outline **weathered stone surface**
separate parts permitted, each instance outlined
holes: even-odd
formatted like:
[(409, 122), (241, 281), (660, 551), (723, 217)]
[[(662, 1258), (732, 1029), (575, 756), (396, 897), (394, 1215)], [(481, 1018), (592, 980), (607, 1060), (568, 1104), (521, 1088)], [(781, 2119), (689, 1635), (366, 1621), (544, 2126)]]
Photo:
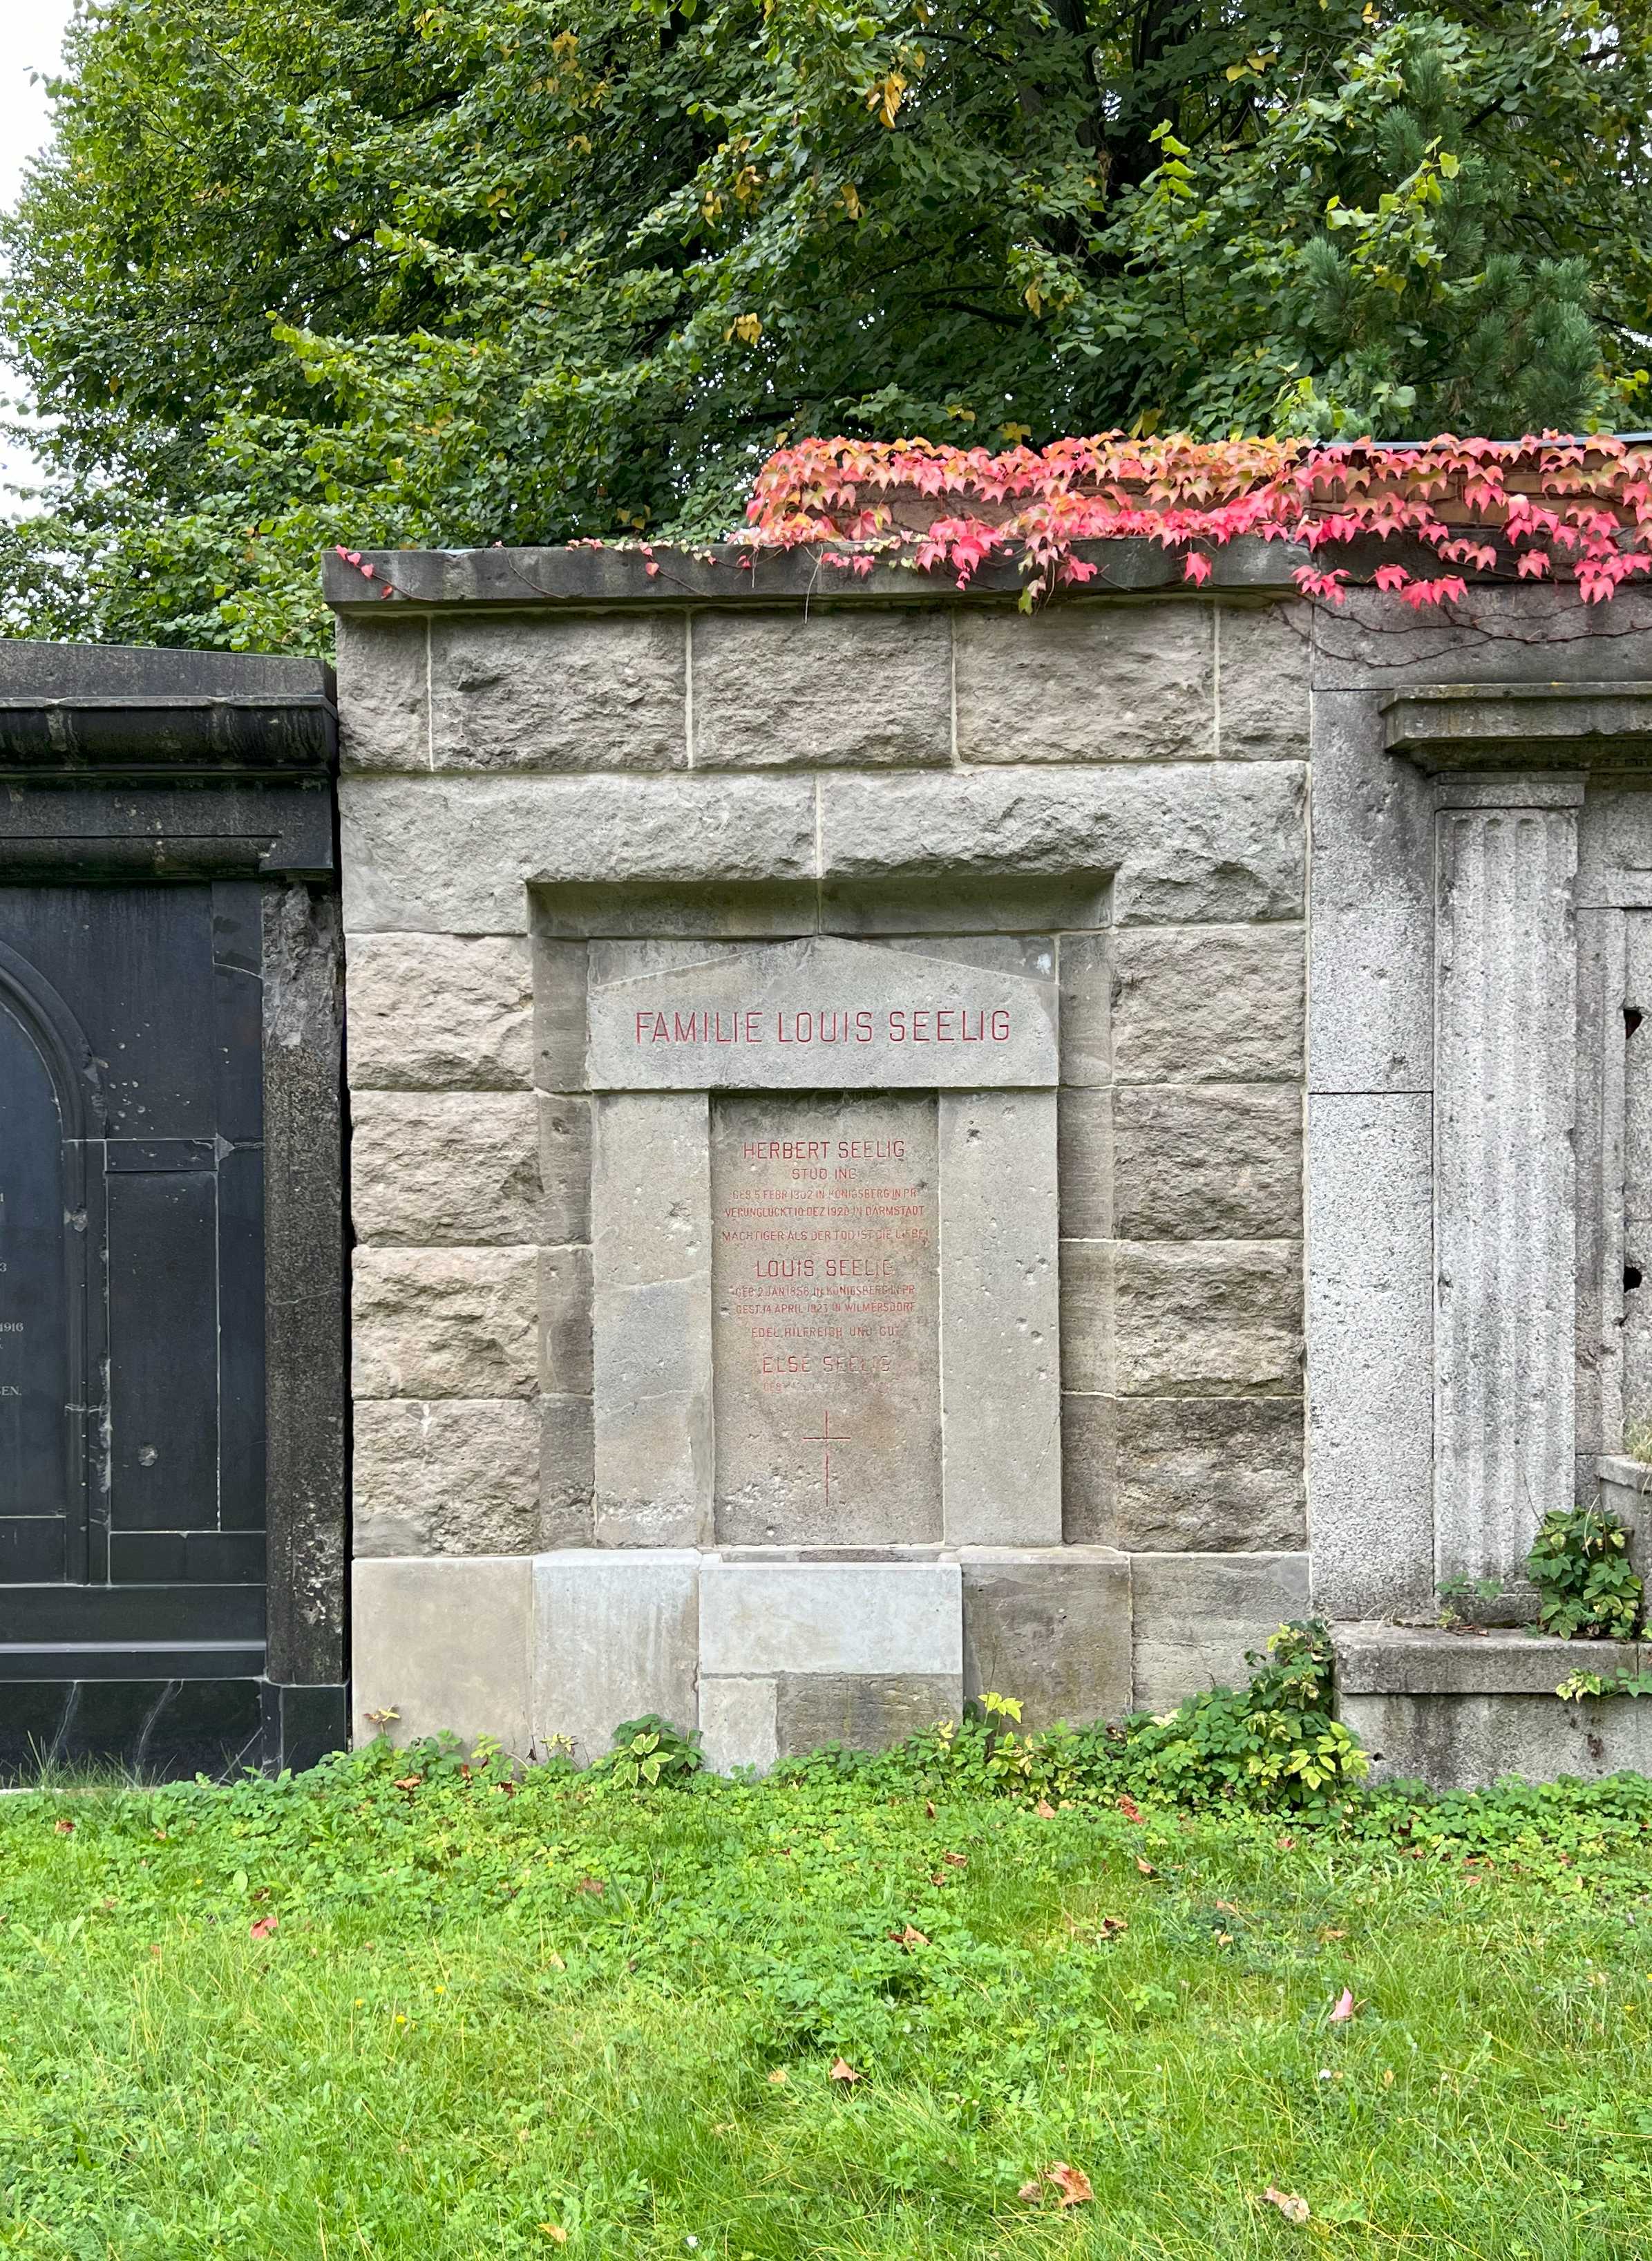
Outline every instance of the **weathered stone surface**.
[(427, 705), (427, 625), (424, 620), (341, 621), (338, 624), (336, 657), (341, 768), (347, 774), (374, 771), (426, 771), (431, 765)]
[(1220, 606), (1216, 612), (1217, 748), (1222, 759), (1306, 759), (1310, 742), (1312, 620), (1305, 607), (1288, 603), (1261, 607)]
[(1057, 1073), (1054, 981), (823, 935), (763, 945), (593, 944), (587, 1073), (593, 1087), (608, 1089), (982, 1088), (1054, 1083)]
[(1074, 1726), (1122, 1718), (1132, 1705), (1131, 1568), (1127, 1557), (1109, 1547), (1071, 1547), (1038, 1549), (966, 1548), (961, 1554), (964, 1627), (964, 1693), (975, 1700), (991, 1690), (1022, 1701), (1024, 1726), (1035, 1729), (1062, 1719)]
[[(340, 797), (346, 925), (351, 932), (418, 930), (461, 934), (524, 934), (529, 926), (529, 889), (536, 886), (732, 883), (807, 878), (815, 873), (815, 794), (810, 780), (788, 776), (739, 777), (700, 776), (362, 778), (344, 782)], [(1232, 851), (1243, 859), (1242, 839)]]
[(700, 1669), (707, 1676), (809, 1673), (959, 1677), (962, 1671), (960, 1573), (956, 1562), (765, 1562), (708, 1556), (702, 1568), (700, 1589)]
[(355, 1410), (353, 1469), (354, 1542), (356, 1556), (495, 1555), (531, 1553), (539, 1540), (539, 1417), (532, 1401), (513, 1398), (482, 1401), (363, 1399)]
[(1216, 750), (1211, 607), (1196, 604), (1074, 604), (1047, 609), (1029, 618), (1016, 612), (960, 613), (956, 616), (958, 750), (964, 761), (983, 763), (1174, 761), (1207, 758)]
[(1113, 1044), (1115, 1079), (1121, 1083), (1295, 1080), (1301, 1073), (1303, 1031), (1303, 932), (1291, 925), (1119, 930), (1113, 937)]
[(1482, 1788), (1511, 1775), (1533, 1782), (1568, 1776), (1592, 1781), (1619, 1771), (1652, 1771), (1652, 1713), (1646, 1704), (1615, 1699), (1562, 1701), (1551, 1693), (1446, 1696), (1353, 1695), (1339, 1699), (1339, 1715), (1368, 1755), (1372, 1782), (1423, 1779), (1440, 1790)]
[(535, 1741), (542, 1750), (553, 1735), (571, 1738), (577, 1764), (588, 1764), (611, 1748), (618, 1725), (655, 1712), (685, 1733), (697, 1725), (698, 1585), (700, 1557), (691, 1550), (598, 1550), (542, 1554), (534, 1565), (535, 1634), (533, 1718)]
[(1519, 681), (1601, 683), (1652, 679), (1652, 599), (1644, 589), (1625, 588), (1627, 603), (1577, 611), (1571, 588), (1531, 585), (1519, 588), (1476, 587), (1471, 603), (1459, 617), (1419, 616), (1396, 597), (1367, 587), (1350, 591), (1347, 607), (1315, 617), (1315, 691), (1376, 689), (1389, 696), (1404, 685)]
[(377, 1245), (519, 1245), (541, 1238), (543, 1231), (537, 1109), (532, 1094), (436, 1094), (356, 1090), (352, 1095), (353, 1136), (350, 1151), (353, 1221), (360, 1241)]
[(533, 985), (527, 944), (515, 937), (386, 933), (352, 935), (347, 944), (350, 1080), (353, 1089), (511, 1090), (528, 1087), (533, 1079)]
[(1222, 1396), (1253, 1393), (1298, 1396), (1302, 1389), (1302, 1284), (1300, 1245), (1282, 1241), (1115, 1242), (1115, 1366), (1118, 1395), (1177, 1397)]
[(777, 1708), (778, 1683), (774, 1677), (726, 1676), (702, 1680), (699, 1692), (703, 1755), (707, 1765), (715, 1773), (731, 1774), (742, 1767), (766, 1774), (779, 1756)]
[(594, 1479), (593, 1407), (589, 1396), (545, 1394), (540, 1397), (541, 1431), (539, 1487), (541, 1545), (549, 1547), (587, 1547), (592, 1541)]
[(594, 1285), (595, 1529), (600, 1545), (688, 1545), (711, 1539), (713, 1500), (711, 1221), (708, 1119), (706, 1096), (627, 1094), (601, 1099), (593, 1116), (593, 1221)]
[(1310, 1089), (1358, 1094), (1426, 1091), (1432, 1085), (1433, 1064), (1433, 800), (1432, 786), (1411, 765), (1384, 752), (1379, 699), (1375, 693), (1316, 693), (1311, 795), (1313, 843), (1308, 1030)]
[(1433, 1251), (1432, 1102), (1425, 1094), (1316, 1095), (1309, 1102), (1308, 1237), (1310, 1459), (1317, 1608), (1340, 1618), (1432, 1611), (1433, 1594)]
[[(1633, 1567), (1645, 1585), (1652, 1585), (1652, 1466), (1622, 1455), (1598, 1456), (1593, 1468), (1602, 1507), (1629, 1526), (1628, 1554)], [(1587, 1488), (1580, 1489), (1580, 1497), (1588, 1497)]]
[(674, 768), (686, 764), (686, 661), (685, 625), (680, 620), (621, 615), (586, 617), (537, 614), (492, 619), (463, 616), (433, 621), (431, 630), (431, 736), (434, 768), (450, 770), (581, 770)]
[(540, 1385), (549, 1394), (589, 1395), (593, 1388), (593, 1251), (589, 1244), (542, 1248), (539, 1252)]
[(1544, 1513), (1571, 1506), (1575, 1489), (1577, 1052), (1574, 809), (1490, 808), (1441, 812), (1439, 822), (1434, 1152), (1435, 1381), (1434, 1490), (1435, 1554), (1442, 1576), (1501, 1577), (1506, 1590), (1529, 1594), (1522, 1567)]
[(1300, 1235), (1302, 1202), (1302, 1099), (1293, 1085), (1120, 1085), (1112, 1097), (1112, 1190), (1117, 1233), (1123, 1238), (1275, 1238)]
[(1141, 1709), (1161, 1713), (1206, 1687), (1242, 1684), (1248, 1676), (1246, 1651), (1261, 1652), (1282, 1623), (1304, 1619), (1309, 1605), (1308, 1556), (1301, 1554), (1228, 1555), (1142, 1554), (1131, 1556), (1135, 1703)]
[(935, 1102), (927, 1096), (720, 1097), (711, 1114), (712, 1281), (717, 1536), (725, 1543), (879, 1544), (938, 1539), (942, 1527), (939, 1242), (941, 1235)]
[(1063, 934), (1059, 944), (1060, 1015), (1060, 1076), (1064, 1086), (1103, 1087), (1112, 1081), (1110, 935), (1103, 932)]
[(363, 1560), (356, 1563), (352, 1581), (353, 1736), (361, 1746), (384, 1730), (399, 1745), (451, 1731), (468, 1747), (491, 1734), (512, 1755), (526, 1758), (533, 1747), (530, 1717), (533, 1558), (526, 1556)]
[(1056, 1124), (1054, 1093), (942, 1094), (939, 1109), (942, 1383), (945, 1421), (945, 1517), (949, 1545), (1050, 1545), (1060, 1537), (1059, 1369)]
[(871, 614), (817, 610), (769, 614), (743, 611), (698, 614), (692, 628), (696, 767), (946, 764), (951, 762), (951, 629), (945, 613), (892, 610)]
[(1114, 1232), (1114, 1155), (1113, 1095), (1108, 1090), (1062, 1088), (1058, 1096), (1058, 1129), (1060, 1228), (1064, 1236), (1074, 1238), (1106, 1239)]
[(1114, 1389), (1115, 1346), (1114, 1242), (1063, 1238), (1059, 1247), (1061, 1386), (1065, 1390), (1095, 1396), (1110, 1394)]
[(1140, 765), (1041, 772), (1023, 767), (883, 777), (827, 776), (821, 787), (824, 878), (945, 877), (952, 888), (973, 874), (1112, 873), (1113, 916), (1120, 922), (1282, 919), (1301, 915), (1304, 868), (1304, 769), (1297, 764)]
[(1093, 928), (1107, 915), (1110, 884), (1104, 871), (1020, 877), (1011, 872), (949, 878), (945, 873), (838, 882), (828, 878), (811, 898), (816, 915), (799, 924), (843, 935), (953, 937), (966, 932), (1024, 936), (1044, 930)]
[(1065, 1529), (1069, 1539), (1141, 1552), (1271, 1552), (1299, 1548), (1305, 1544), (1303, 1404), (1298, 1398), (1067, 1398), (1064, 1400), (1066, 1465)]
[(541, 1089), (557, 1093), (577, 1093), (586, 1086), (586, 1041), (589, 952), (588, 944), (536, 934), (534, 939), (535, 1080)]
[(1649, 1661), (1645, 1643), (1579, 1643), (1517, 1630), (1449, 1631), (1438, 1628), (1354, 1623), (1333, 1626), (1339, 1695), (1553, 1695), (1558, 1684), (1580, 1669), (1605, 1674), (1640, 1672)]
[(354, 1273), (354, 1393), (357, 1398), (471, 1398), (533, 1396), (537, 1387), (537, 1252), (524, 1248), (357, 1248)]
[(884, 1749), (937, 1722), (959, 1719), (962, 1710), (961, 1675), (782, 1673), (776, 1679), (776, 1743), (779, 1756), (801, 1755), (834, 1744), (852, 1749)]
[(556, 1245), (588, 1241), (590, 1231), (591, 1102), (582, 1097), (561, 1094), (538, 1098), (539, 1172), (542, 1188), (541, 1228), (543, 1239)]

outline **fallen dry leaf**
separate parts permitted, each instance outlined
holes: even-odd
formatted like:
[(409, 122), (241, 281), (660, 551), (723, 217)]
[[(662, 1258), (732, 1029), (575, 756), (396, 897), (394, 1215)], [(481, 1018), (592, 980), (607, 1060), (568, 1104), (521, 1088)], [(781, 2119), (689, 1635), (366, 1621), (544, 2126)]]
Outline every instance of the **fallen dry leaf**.
[(927, 1818), (932, 1819), (936, 1818), (936, 1807), (933, 1800), (926, 1799), (924, 1803), (924, 1810)]
[(1053, 1818), (1057, 1810), (1045, 1798), (1041, 1797), (1037, 1803), (1033, 1810), (1038, 1818)]
[(1236, 1905), (1218, 1899), (1214, 1904), (1217, 1911), (1239, 1916), (1243, 1913)]
[(1347, 1930), (1324, 1926), (1316, 1935), (1320, 1942), (1325, 1943), (1345, 1939), (1347, 1935)]
[(549, 1967), (560, 1970), (565, 1970), (566, 1965), (565, 1961), (557, 1950), (552, 1949), (547, 1953), (545, 1960)]
[(253, 1921), (249, 1927), (250, 1935), (255, 1940), (264, 1940), (272, 1935), (278, 1927), (278, 1916), (273, 1913)]
[(834, 2062), (828, 2075), (830, 2080), (851, 2085), (858, 2082), (862, 2076), (840, 2056)]
[(1136, 1866), (1144, 1876), (1152, 1877), (1156, 1873), (1153, 1865), (1140, 1856), (1137, 1856)]
[(583, 1877), (575, 1888), (577, 1893), (583, 1893), (593, 1896), (602, 1896), (606, 1889), (605, 1882), (590, 1877)]
[(770, 2072), (766, 2078), (770, 2085), (784, 2086), (787, 2085), (787, 2073), (784, 2068), (777, 2068)]
[(54, 1834), (66, 1835), (74, 1833), (75, 1825), (72, 1819), (64, 1818), (57, 1820), (54, 1826)]
[(1133, 1824), (1141, 1822), (1142, 1817), (1139, 1808), (1128, 1795), (1121, 1795), (1117, 1801), (1117, 1809), (1128, 1821)]
[(892, 1940), (908, 1949), (916, 1945), (927, 1945), (930, 1943), (928, 1936), (909, 1923), (901, 1931), (890, 1931), (887, 1935)]
[(1045, 2179), (1060, 2192), (1059, 2205), (1064, 2207), (1091, 2201), (1094, 2194), (1090, 2182), (1083, 2171), (1067, 2163), (1057, 2161), (1045, 2171)]
[(1020, 2186), (1017, 2195), (1022, 2200), (1037, 2200), (1042, 2194), (1042, 2183), (1039, 2178), (1036, 2177)]
[(538, 2224), (539, 2232), (558, 2245), (565, 2244), (568, 2241), (569, 2234), (566, 2229), (550, 2222), (543, 2222)]
[(1294, 1837), (1287, 1834), (1279, 1836), (1275, 1841), (1277, 1849), (1287, 1851), (1295, 1849), (1296, 1841)]
[(1285, 2220), (1296, 2226), (1302, 2226), (1310, 2220), (1310, 2208), (1307, 2200), (1298, 2195), (1280, 2191), (1270, 2185), (1262, 2194), (1263, 2201), (1276, 2207)]
[(943, 1855), (943, 1862), (948, 1865), (960, 1868), (967, 1864), (967, 1856), (960, 1853), (948, 1852)]
[(422, 1778), (420, 1775), (414, 1773), (404, 1777), (395, 1779), (393, 1786), (402, 1791), (412, 1791), (420, 1784)]
[(1351, 1990), (1345, 1987), (1330, 2014), (1330, 2023), (1340, 2024), (1351, 2021), (1357, 2014), (1357, 2006)]

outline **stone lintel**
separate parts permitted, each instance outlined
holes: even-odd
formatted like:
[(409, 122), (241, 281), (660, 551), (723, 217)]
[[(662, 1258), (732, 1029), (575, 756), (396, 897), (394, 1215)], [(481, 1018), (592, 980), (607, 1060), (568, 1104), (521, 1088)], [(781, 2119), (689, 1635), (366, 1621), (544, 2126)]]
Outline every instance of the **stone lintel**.
[(1429, 772), (1512, 767), (1541, 769), (1637, 768), (1652, 764), (1652, 684), (1454, 684), (1407, 689), (1383, 703), (1386, 748)]

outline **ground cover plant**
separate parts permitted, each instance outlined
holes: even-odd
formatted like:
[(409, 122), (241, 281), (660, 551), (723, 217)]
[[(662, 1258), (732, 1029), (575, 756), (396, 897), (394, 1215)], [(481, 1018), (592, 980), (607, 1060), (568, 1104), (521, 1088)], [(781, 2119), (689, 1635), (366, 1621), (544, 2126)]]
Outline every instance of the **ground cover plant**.
[(521, 1779), (443, 1748), (374, 1749), (280, 1784), (18, 1794), (0, 1805), (0, 2250), (90, 2261), (368, 2256), (462, 2261), (544, 2255), (772, 2257), (1264, 2257), (1300, 2251), (1543, 2257), (1640, 2254), (1652, 2193), (1651, 1784), (1637, 1778), (1440, 1799), (1327, 1784), (1296, 1811), (1258, 1811), (1202, 1778), (1183, 1806), (1118, 1787), (1095, 1748), (1063, 1803), (1028, 1785), (1004, 1712), (873, 1761), (829, 1753), (751, 1784), (679, 1767), (654, 1788), (542, 1766)]

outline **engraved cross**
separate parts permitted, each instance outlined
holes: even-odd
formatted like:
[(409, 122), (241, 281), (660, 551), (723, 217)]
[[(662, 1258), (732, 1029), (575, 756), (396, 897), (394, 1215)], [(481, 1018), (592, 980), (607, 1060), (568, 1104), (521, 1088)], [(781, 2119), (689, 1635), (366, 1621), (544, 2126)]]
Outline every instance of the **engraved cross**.
[(830, 1507), (830, 1460), (833, 1443), (846, 1441), (840, 1437), (837, 1441), (831, 1438), (830, 1424), (830, 1410), (823, 1415), (822, 1432), (818, 1436), (806, 1437), (801, 1441), (808, 1443), (820, 1443), (822, 1446), (822, 1469), (825, 1506)]

